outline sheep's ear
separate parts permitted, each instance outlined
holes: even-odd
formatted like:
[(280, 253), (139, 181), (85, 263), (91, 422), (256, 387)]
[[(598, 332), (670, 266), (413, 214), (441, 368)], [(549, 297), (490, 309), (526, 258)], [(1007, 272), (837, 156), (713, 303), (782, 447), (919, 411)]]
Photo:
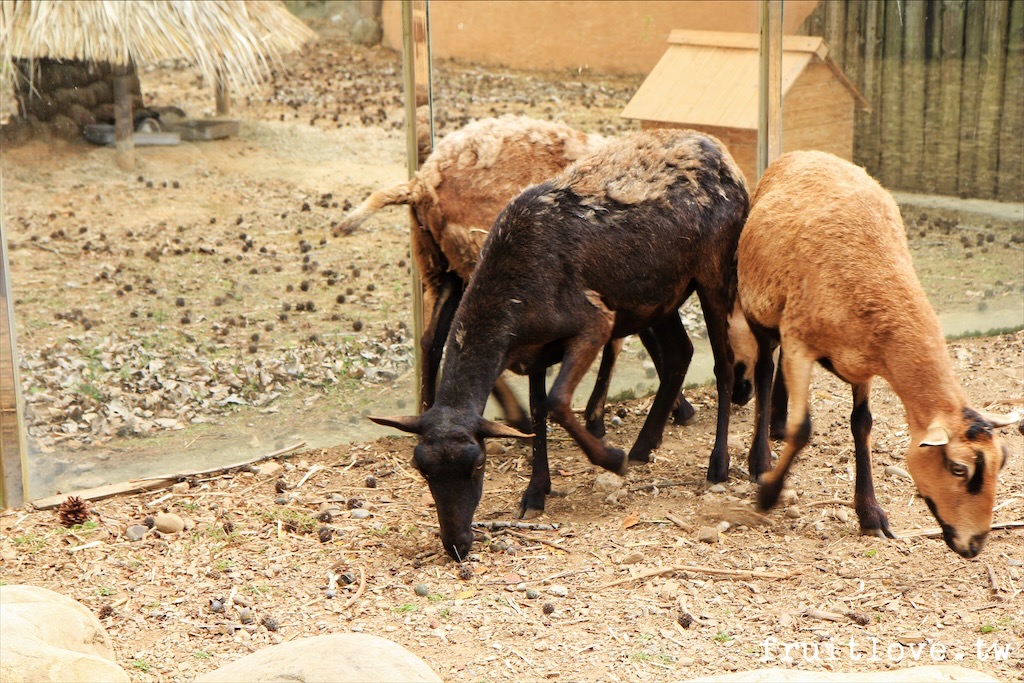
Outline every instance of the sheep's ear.
[(526, 434), (508, 425), (494, 422), (482, 418), (480, 424), (477, 430), (477, 436), (484, 438), (497, 438), (504, 437), (528, 439), (533, 438), (534, 434)]
[(1005, 427), (1017, 423), (1022, 418), (1016, 411), (1006, 415), (992, 413), (980, 412), (981, 417), (988, 421), (995, 428)]
[(947, 430), (937, 422), (933, 422), (929, 427), (925, 436), (920, 443), (921, 446), (940, 446), (948, 444), (949, 440), (949, 435)]
[(419, 416), (407, 416), (379, 417), (369, 416), (370, 420), (378, 424), (389, 427), (395, 428), (404, 432), (418, 434), (422, 434), (422, 424)]

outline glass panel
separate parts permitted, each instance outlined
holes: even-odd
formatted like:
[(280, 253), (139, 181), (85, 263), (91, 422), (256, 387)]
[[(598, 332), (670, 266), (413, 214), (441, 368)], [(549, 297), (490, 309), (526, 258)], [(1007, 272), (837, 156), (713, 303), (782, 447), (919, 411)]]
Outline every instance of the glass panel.
[[(292, 3), (321, 34), (320, 40), (275, 68), (267, 87), (233, 93), (231, 118), (239, 127), (224, 138), (144, 146), (145, 129), (136, 140), (137, 169), (127, 174), (116, 167), (113, 149), (84, 141), (81, 122), (109, 119), (110, 82), (98, 65), (55, 64), (36, 82), (54, 93), (20, 101), (7, 91), (2, 100), (4, 205), (35, 497), (145, 475), (215, 466), (302, 444), (308, 448), (389, 433), (364, 419), (369, 413), (401, 414), (415, 411), (408, 213), (403, 209), (382, 209), (349, 235), (334, 235), (344, 215), (372, 192), (399, 184), (406, 178), (399, 3), (383, 3), (383, 47), (358, 45), (359, 5)], [(1021, 91), (1021, 3), (851, 2), (786, 2), (786, 33), (824, 37), (829, 52), (811, 50), (807, 63), (785, 73), (783, 149), (825, 148), (860, 163), (895, 193), (904, 209), (917, 269), (948, 333), (1022, 326)], [(474, 120), (511, 113), (563, 122), (581, 131), (608, 136), (667, 121), (655, 112), (624, 118), (621, 114), (671, 47), (669, 32), (678, 28), (757, 32), (756, 3), (579, 3), (444, 3), (432, 6), (436, 137), (442, 139)], [(214, 89), (188, 63), (167, 61), (139, 68), (135, 108), (159, 115), (163, 133), (176, 117), (203, 122), (216, 118)], [(664, 104), (674, 126), (705, 128), (725, 141), (741, 164), (754, 149), (751, 131), (725, 121), (742, 106), (717, 106), (711, 97), (686, 99), (692, 111)], [(629, 338), (612, 379), (611, 399), (649, 395), (656, 382), (653, 365), (637, 339)], [(698, 303), (692, 297), (682, 312), (696, 349), (686, 384), (709, 382), (712, 363)], [(756, 85), (756, 55), (752, 74), (728, 61), (709, 86), (716, 96), (737, 98), (748, 75)], [(710, 70), (712, 57), (701, 52), (674, 79)], [(615, 25), (641, 26), (641, 39), (617, 39)], [(666, 98), (680, 94), (678, 80), (659, 85)], [(565, 24), (585, 21), (588, 31), (563, 31)], [(220, 134), (214, 127), (195, 125), (194, 135)], [(581, 408), (591, 387), (586, 383), (575, 394)], [(513, 383), (522, 403), (526, 384)]]

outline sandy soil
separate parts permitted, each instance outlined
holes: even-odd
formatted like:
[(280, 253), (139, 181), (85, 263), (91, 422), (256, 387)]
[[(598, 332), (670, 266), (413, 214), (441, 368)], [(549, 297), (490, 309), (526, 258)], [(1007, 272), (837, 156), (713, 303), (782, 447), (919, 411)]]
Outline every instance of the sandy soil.
[[(358, 630), (390, 637), (418, 654), (446, 679), (670, 681), (707, 673), (757, 668), (767, 653), (777, 664), (784, 644), (803, 644), (786, 664), (803, 668), (877, 670), (945, 659), (1013, 681), (1024, 664), (1024, 537), (1021, 530), (994, 531), (982, 556), (966, 562), (934, 538), (913, 534), (935, 523), (901, 469), (908, 438), (900, 404), (880, 381), (873, 399), (877, 497), (904, 540), (860, 537), (851, 507), (853, 469), (849, 390), (819, 371), (813, 393), (814, 441), (794, 470), (790, 504), (763, 517), (754, 512), (744, 466), (753, 409), (736, 408), (731, 433), (732, 479), (713, 491), (702, 481), (713, 438), (714, 392), (702, 387), (689, 393), (699, 412), (692, 426), (670, 427), (652, 465), (632, 467), (623, 485), (607, 487), (564, 432), (550, 434), (555, 489), (541, 522), (557, 529), (482, 530), (466, 571), (440, 553), (432, 502), (422, 479), (409, 469), (410, 438), (361, 439), (366, 410), (403, 411), (410, 363), (407, 222), (399, 210), (383, 215), (349, 238), (332, 239), (330, 226), (347, 204), (404, 176), (399, 59), (386, 51), (361, 49), (330, 36), (280, 73), (266, 90), (239, 102), (243, 132), (231, 141), (138, 150), (140, 169), (129, 176), (115, 170), (110, 149), (39, 144), (4, 150), (2, 162), (14, 284), (35, 444), (49, 476), (87, 483), (86, 454), (185, 468), (193, 452), (255, 456), (306, 438), (315, 425), (331, 444), (352, 436), (357, 443), (310, 450), (251, 468), (189, 478), (172, 489), (97, 501), (87, 524), (65, 530), (52, 510), (13, 509), (0, 516), (0, 581), (43, 585), (74, 597), (103, 615), (120, 663), (136, 681), (185, 681), (267, 644), (328, 632)], [(638, 81), (592, 75), (527, 74), (439, 64), (439, 132), (455, 129), (473, 116), (523, 112), (610, 134), (623, 129), (617, 114)], [(916, 256), (943, 253), (956, 270), (931, 261), (921, 270), (936, 301), (964, 310), (1020, 308), (1019, 224), (961, 221), (909, 215)], [(950, 343), (950, 354), (975, 407), (1005, 412), (1024, 405), (1024, 332)], [(529, 472), (527, 447), (509, 441), (493, 448), (478, 522), (511, 521)], [(142, 77), (149, 98), (203, 115), (213, 104), (184, 68), (166, 64)], [(1013, 455), (1002, 476), (996, 522), (1024, 520), (1024, 435), (1012, 428), (1003, 435)], [(128, 540), (126, 530), (165, 509), (188, 520), (186, 531)], [(629, 445), (647, 411), (644, 399), (613, 404), (623, 423), (608, 435), (617, 446)], [(704, 526), (721, 528), (714, 544), (698, 540)], [(1010, 648), (1009, 661), (996, 661), (996, 646)], [(721, 568), (751, 573), (722, 577)], [(109, 411), (113, 398), (127, 410)]]

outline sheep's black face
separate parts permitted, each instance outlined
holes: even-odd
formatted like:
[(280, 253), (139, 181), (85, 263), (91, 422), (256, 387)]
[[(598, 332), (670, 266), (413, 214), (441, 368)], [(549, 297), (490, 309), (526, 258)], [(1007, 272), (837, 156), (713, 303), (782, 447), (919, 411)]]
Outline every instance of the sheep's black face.
[(421, 416), (392, 417), (370, 417), (373, 422), (420, 435), (420, 442), (414, 449), (412, 464), (425, 478), (435, 503), (439, 522), (441, 539), (446, 552), (454, 559), (462, 562), (468, 555), (473, 542), (472, 523), (473, 515), (482, 495), (486, 456), (483, 439), (489, 437), (531, 438), (532, 434), (523, 433), (511, 427), (486, 420), (472, 411), (435, 405)]
[(481, 441), (467, 434), (442, 442), (428, 441), (426, 435), (414, 450), (413, 463), (426, 480), (436, 507), (442, 544), (446, 552), (457, 561), (464, 561), (468, 555), (473, 542), (472, 522), (474, 513), (482, 496), (484, 473), (486, 459), (485, 450)]

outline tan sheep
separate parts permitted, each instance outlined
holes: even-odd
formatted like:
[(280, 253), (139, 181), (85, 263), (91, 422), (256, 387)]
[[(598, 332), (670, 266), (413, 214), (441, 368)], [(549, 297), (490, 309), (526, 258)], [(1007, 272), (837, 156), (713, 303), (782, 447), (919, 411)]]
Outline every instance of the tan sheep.
[[(852, 427), (856, 461), (855, 505), (862, 530), (892, 536), (886, 515), (876, 501), (871, 475), (869, 440), (872, 421), (869, 405), (871, 382), (876, 375), (886, 380), (904, 404), (912, 438), (905, 462), (921, 494), (940, 525), (948, 546), (968, 559), (980, 553), (990, 529), (999, 471), (1006, 463), (1007, 453), (992, 430), (1015, 422), (1018, 417), (981, 414), (969, 407), (965, 394), (955, 375), (938, 320), (914, 272), (902, 218), (893, 197), (860, 167), (823, 152), (794, 152), (782, 156), (768, 168), (756, 190), (738, 248), (738, 288), (742, 307), (760, 346), (755, 376), (758, 419), (749, 458), (751, 476), (760, 478), (759, 505), (766, 510), (775, 504), (792, 460), (810, 439), (808, 390), (813, 363), (818, 362), (853, 387)], [(785, 448), (774, 469), (769, 471), (768, 425), (773, 346), (780, 341), (784, 352), (781, 368), (790, 393)]]

